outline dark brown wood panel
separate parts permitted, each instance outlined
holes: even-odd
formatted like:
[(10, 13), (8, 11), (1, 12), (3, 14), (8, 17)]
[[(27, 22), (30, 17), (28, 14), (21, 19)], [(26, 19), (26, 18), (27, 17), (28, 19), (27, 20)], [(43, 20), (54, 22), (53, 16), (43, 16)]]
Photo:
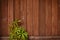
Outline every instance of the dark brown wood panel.
[(1, 8), (2, 6), (1, 11), (2, 16), (1, 20), (2, 24), (1, 22), (1, 35), (3, 36), (7, 36), (8, 34), (8, 15), (7, 17), (8, 13), (7, 10), (8, 12), (8, 5), (7, 7), (8, 3), (7, 5), (7, 0), (2, 0), (1, 3)]
[(1, 7), (2, 7), (1, 4), (1, 0), (0, 1), (0, 37), (1, 35), (1, 21), (2, 15), (1, 10), (2, 12)]
[(58, 15), (58, 33), (57, 31), (59, 37), (60, 35), (60, 0), (58, 0), (58, 11), (57, 9), (58, 13), (57, 17)]

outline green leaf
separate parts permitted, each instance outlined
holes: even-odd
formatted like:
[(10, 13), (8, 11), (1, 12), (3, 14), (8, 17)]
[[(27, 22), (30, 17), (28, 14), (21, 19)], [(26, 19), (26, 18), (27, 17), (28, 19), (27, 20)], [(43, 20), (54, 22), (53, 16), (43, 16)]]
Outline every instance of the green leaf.
[(22, 34), (27, 38), (28, 38), (28, 33), (26, 32)]
[(18, 20), (14, 20), (16, 21), (13, 21), (11, 26), (10, 29), (10, 40), (18, 40), (22, 39), (23, 40), (27, 40), (28, 36), (28, 34), (23, 27), (18, 25)]

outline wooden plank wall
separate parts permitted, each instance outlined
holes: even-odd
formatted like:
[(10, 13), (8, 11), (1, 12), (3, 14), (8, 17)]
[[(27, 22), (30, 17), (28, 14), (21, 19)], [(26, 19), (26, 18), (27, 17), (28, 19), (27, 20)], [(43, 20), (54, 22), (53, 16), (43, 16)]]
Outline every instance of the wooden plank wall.
[(0, 31), (1, 35), (2, 36), (7, 36), (8, 34), (8, 19), (7, 21), (8, 17), (7, 14), (8, 16), (8, 1), (6, 0), (1, 0), (1, 6), (0, 4), (1, 8), (0, 10), (1, 10), (0, 14), (1, 18), (0, 17), (1, 22), (0, 20), (1, 24), (0, 28), (1, 32)]
[(1, 24), (0, 29), (0, 35), (3, 36), (8, 36), (9, 34), (8, 25), (15, 19), (19, 19), (20, 20), (21, 18), (22, 22), (22, 27), (23, 25), (26, 31), (27, 31), (29, 35), (29, 39), (32, 40), (60, 40), (60, 0), (1, 0), (0, 3), (1, 3), (0, 8), (0, 20), (1, 18), (0, 26)]
[(60, 37), (60, 29), (59, 31), (60, 27), (60, 0), (58, 2), (58, 34)]

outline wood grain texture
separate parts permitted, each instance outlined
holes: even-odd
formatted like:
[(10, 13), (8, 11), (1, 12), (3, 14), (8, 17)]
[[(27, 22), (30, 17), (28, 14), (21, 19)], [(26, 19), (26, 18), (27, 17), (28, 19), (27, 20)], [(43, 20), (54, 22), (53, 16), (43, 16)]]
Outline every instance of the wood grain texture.
[(57, 35), (57, 0), (52, 0), (52, 35)]
[[(0, 29), (1, 28), (0, 30), (2, 30), (0, 34), (3, 36), (7, 36), (9, 34), (8, 29), (8, 25), (15, 19), (19, 19), (20, 20), (21, 18), (22, 22), (22, 27), (23, 25), (25, 29), (28, 33), (29, 35), (29, 39), (31, 37), (30, 36), (34, 36), (34, 38), (33, 38), (29, 40), (60, 40), (60, 38), (54, 38), (52, 37), (60, 36), (60, 0), (1, 0), (1, 6), (0, 11), (1, 9), (0, 14), (1, 12), (0, 16), (1, 20), (0, 26), (1, 25)], [(47, 38), (50, 36), (52, 38)], [(39, 38), (37, 36), (40, 36), (40, 38)], [(37, 38), (35, 38), (35, 36), (37, 37)], [(2, 38), (2, 40), (3, 40), (3, 39)]]
[(46, 18), (45, 20), (46, 16), (45, 18), (46, 14), (46, 8), (45, 4), (46, 6), (46, 1), (44, 0), (40, 0), (39, 3), (39, 27), (40, 31), (38, 32), (40, 32), (40, 36), (45, 36), (46, 34), (46, 22), (45, 24)]
[[(20, 6), (23, 8), (22, 12), (21, 12), (21, 20), (22, 20), (23, 25), (25, 29), (27, 31), (27, 0), (23, 0)], [(23, 5), (22, 4), (23, 4)], [(21, 5), (22, 5), (22, 6)]]
[(2, 20), (1, 23), (2, 21), (1, 26), (1, 35), (3, 36), (7, 36), (8, 34), (8, 15), (7, 17), (8, 13), (7, 10), (8, 12), (8, 7), (7, 9), (8, 5), (7, 7), (8, 3), (7, 5), (7, 0), (2, 0), (1, 3), (2, 10), (1, 8), (2, 17), (1, 20)]
[(0, 1), (0, 37), (1, 35), (1, 24), (2, 18), (1, 20), (2, 16), (2, 12), (1, 14), (2, 11), (1, 8), (2, 10), (1, 1), (1, 0)]
[(33, 34), (32, 29), (33, 31), (33, 27), (32, 22), (33, 24), (32, 19), (33, 18), (32, 15), (33, 17), (32, 9), (33, 11), (32, 7), (33, 9), (32, 4), (32, 0), (27, 0), (27, 30), (29, 35), (32, 35)]
[(52, 33), (52, 0), (46, 0), (46, 36), (49, 36), (50, 35), (51, 37)]
[(58, 16), (57, 14), (58, 18), (58, 30), (57, 28), (58, 32), (57, 31), (58, 35), (59, 37), (60, 35), (60, 0), (58, 0)]
[[(12, 23), (13, 19), (13, 0), (9, 0), (8, 3), (8, 26)], [(8, 29), (8, 34), (10, 30), (9, 31), (9, 26)]]
[(20, 3), (20, 0), (14, 0), (14, 12), (15, 16), (14, 14), (15, 19), (20, 19), (20, 5), (19, 7)]
[(20, 0), (20, 16), (21, 20), (23, 20), (23, 16), (24, 4), (24, 0)]
[(33, 15), (32, 13), (33, 17), (33, 34), (34, 36), (38, 36), (39, 34), (39, 23), (38, 25), (39, 21), (39, 15), (38, 17), (39, 13), (39, 1), (37, 0), (33, 0), (33, 10), (32, 8), (33, 12)]

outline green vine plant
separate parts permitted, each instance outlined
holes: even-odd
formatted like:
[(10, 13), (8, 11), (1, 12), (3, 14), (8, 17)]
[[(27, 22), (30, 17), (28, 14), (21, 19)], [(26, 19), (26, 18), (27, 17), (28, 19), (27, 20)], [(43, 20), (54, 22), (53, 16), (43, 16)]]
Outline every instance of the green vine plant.
[(9, 30), (10, 28), (10, 31), (9, 40), (28, 40), (28, 34), (23, 27), (18, 25), (18, 22), (22, 22), (18, 20), (16, 20), (12, 22), (12, 25), (11, 23)]

